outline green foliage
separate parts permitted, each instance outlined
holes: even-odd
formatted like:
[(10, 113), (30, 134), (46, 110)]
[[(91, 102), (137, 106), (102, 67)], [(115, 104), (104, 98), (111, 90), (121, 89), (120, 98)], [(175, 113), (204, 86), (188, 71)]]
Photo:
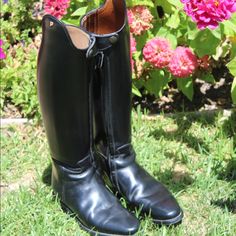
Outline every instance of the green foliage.
[(28, 41), (30, 37), (32, 37), (37, 34), (37, 33), (39, 29), (39, 22), (35, 21), (32, 17), (33, 11), (33, 4), (38, 1), (36, 0), (9, 0), (6, 5), (1, 3), (1, 15), (0, 19), (1, 31), (1, 38), (5, 39), (9, 42), (7, 43), (13, 44), (19, 41), (23, 40)]
[(178, 78), (177, 81), (177, 85), (178, 89), (182, 91), (186, 97), (190, 100), (192, 100), (194, 91), (193, 90), (193, 83), (192, 78), (188, 78), (182, 79), (183, 78)]
[(231, 90), (232, 99), (234, 102), (235, 104), (236, 102), (236, 57), (232, 59), (227, 65), (227, 66), (229, 69), (231, 73), (234, 77), (234, 79)]
[(37, 49), (33, 41), (34, 38), (38, 33), (40, 29), (40, 22), (33, 19), (32, 15), (33, 13), (33, 4), (37, 0), (25, 0), (17, 1), (9, 0), (7, 4), (2, 4), (0, 21), (1, 25), (1, 38), (4, 42), (3, 48), (7, 55), (6, 59), (1, 61), (0, 68), (1, 66), (1, 107), (3, 107), (5, 100), (10, 101), (19, 107), (23, 115), (29, 117), (34, 117), (38, 120), (40, 118), (38, 100), (36, 92), (36, 67)]
[(194, 39), (190, 42), (190, 45), (195, 51), (199, 57), (203, 57), (205, 55), (213, 55), (216, 53), (216, 49), (219, 44), (221, 40), (221, 35), (216, 33), (214, 33), (214, 31), (207, 29), (200, 31), (196, 34)]
[(21, 109), (21, 113), (25, 116), (31, 117), (40, 118), (38, 101), (36, 85), (36, 65), (37, 51), (34, 47), (30, 48), (25, 48), (19, 45), (17, 45), (14, 50), (16, 54), (13, 59), (10, 55), (4, 62), (5, 66), (1, 70), (1, 88), (2, 92), (1, 96), (1, 101), (3, 102), (5, 98), (10, 98), (12, 102), (16, 105)]
[(168, 75), (163, 71), (159, 70), (155, 70), (150, 72), (150, 79), (149, 79), (145, 82), (145, 86), (151, 94), (152, 94), (158, 97), (162, 91), (168, 83)]
[[(128, 7), (132, 7), (138, 5), (143, 5), (147, 6), (154, 18), (152, 22), (153, 27), (143, 33), (139, 36), (135, 36), (137, 50), (133, 55), (134, 62), (133, 85), (132, 92), (138, 96), (142, 96), (141, 91), (145, 94), (150, 93), (157, 97), (162, 96), (164, 90), (169, 88), (169, 85), (172, 80), (176, 80), (177, 87), (190, 101), (193, 97), (194, 93), (195, 79), (198, 78), (214, 84), (215, 80), (211, 72), (212, 65), (216, 62), (216, 64), (223, 59), (227, 62), (227, 66), (231, 74), (236, 78), (235, 72), (236, 44), (236, 14), (233, 14), (231, 19), (221, 23), (217, 29), (213, 30), (199, 30), (196, 25), (183, 11), (183, 4), (178, 0), (126, 0)], [(4, 42), (3, 48), (7, 55), (7, 59), (0, 61), (1, 75), (1, 107), (9, 100), (20, 108), (24, 116), (40, 118), (39, 112), (38, 101), (36, 93), (36, 68), (37, 48), (33, 47), (35, 36), (39, 34), (41, 30), (39, 21), (33, 18), (34, 8), (34, 4), (38, 0), (9, 0), (7, 4), (1, 4), (1, 13), (0, 17), (1, 31), (1, 38)], [(177, 79), (166, 69), (157, 69), (145, 62), (144, 62), (142, 50), (148, 40), (156, 37), (163, 37), (169, 40), (173, 50), (178, 46), (190, 47), (198, 57), (209, 56), (209, 60), (213, 63), (208, 69), (199, 68), (196, 72), (188, 78)], [(86, 1), (88, 0), (71, 0), (67, 15), (62, 18), (65, 23), (78, 25), (82, 16), (87, 12), (95, 8), (104, 3), (104, 0)], [(232, 99), (236, 104), (236, 80), (235, 78), (232, 87)], [(142, 70), (138, 72), (137, 67), (138, 63), (142, 66)], [(157, 8), (162, 9), (163, 15), (159, 15)]]
[[(139, 36), (135, 36), (137, 44), (137, 51), (133, 57), (136, 62), (143, 60), (142, 50), (147, 41), (155, 37), (162, 37), (169, 40), (173, 49), (174, 49), (178, 46), (190, 47), (198, 57), (199, 59), (207, 55), (210, 63), (211, 58), (217, 62), (230, 57), (232, 61), (236, 56), (236, 26), (236, 14), (233, 14), (231, 19), (223, 22), (214, 31), (207, 28), (203, 30), (199, 30), (196, 25), (183, 11), (183, 4), (178, 0), (164, 0), (153, 1), (148, 5), (146, 0), (141, 4), (140, 1), (134, 0), (130, 0), (127, 2), (130, 7), (138, 5), (147, 5), (154, 18), (152, 23), (153, 27)], [(162, 95), (162, 91), (168, 87), (168, 83), (172, 80), (176, 80), (176, 78), (170, 74), (170, 76), (166, 83), (162, 87), (163, 81), (163, 77), (159, 75), (169, 73), (166, 69), (156, 69), (146, 63), (143, 66), (144, 74), (134, 73), (133, 77), (135, 86), (141, 88), (145, 88), (147, 92), (153, 94), (158, 97)], [(177, 88), (189, 99), (192, 100), (194, 93), (194, 82), (197, 77), (207, 82), (214, 83), (215, 80), (211, 73), (213, 64), (206, 68), (199, 68), (191, 77), (191, 79), (177, 79)], [(162, 8), (164, 15), (160, 18), (156, 11), (157, 7)], [(229, 62), (228, 67), (234, 76), (232, 69), (233, 63)], [(235, 103), (234, 87), (232, 87), (232, 98)], [(139, 82), (144, 78), (145, 82)]]

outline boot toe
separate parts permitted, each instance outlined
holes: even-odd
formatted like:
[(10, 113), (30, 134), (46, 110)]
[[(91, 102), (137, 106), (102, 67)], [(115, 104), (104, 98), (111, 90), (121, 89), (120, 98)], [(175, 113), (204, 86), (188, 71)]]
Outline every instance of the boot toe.
[(104, 222), (103, 227), (108, 233), (117, 235), (131, 235), (135, 234), (138, 230), (140, 225), (138, 219), (136, 218), (132, 215), (128, 213), (124, 212), (118, 212), (116, 213), (112, 211), (112, 212), (111, 216), (107, 218)]
[(151, 215), (156, 223), (171, 224), (175, 224), (181, 221), (183, 217), (183, 213), (179, 205), (175, 199), (173, 198), (175, 197), (170, 196), (170, 197), (160, 202), (156, 203), (151, 206)]

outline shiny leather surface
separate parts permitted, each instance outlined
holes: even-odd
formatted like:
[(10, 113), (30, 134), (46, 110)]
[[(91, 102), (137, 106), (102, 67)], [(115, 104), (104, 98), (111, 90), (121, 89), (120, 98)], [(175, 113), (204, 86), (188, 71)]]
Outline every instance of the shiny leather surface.
[[(97, 71), (97, 81), (100, 81), (100, 85), (94, 88), (96, 96), (94, 97), (97, 107), (94, 113), (96, 130), (94, 138), (96, 142), (97, 151), (100, 155), (100, 159), (102, 163), (103, 169), (107, 174), (116, 190), (126, 198), (132, 206), (142, 207), (142, 211), (147, 214), (151, 212), (151, 215), (156, 223), (173, 224), (182, 220), (182, 211), (177, 202), (166, 187), (149, 175), (143, 168), (139, 166), (135, 160), (135, 155), (131, 143), (131, 76), (129, 31), (126, 16), (122, 27), (116, 32), (104, 35), (100, 35), (92, 32), (96, 39), (97, 48), (104, 54), (104, 62), (102, 68)], [(97, 25), (96, 22), (92, 23), (90, 18), (91, 12), (82, 21), (82, 25), (88, 32), (90, 28), (86, 28), (86, 19), (90, 20), (90, 25)], [(96, 13), (99, 20), (102, 17)], [(115, 2), (124, 0), (116, 0)]]
[(74, 47), (71, 41), (64, 25), (53, 17), (48, 15), (43, 18), (43, 39), (38, 58), (38, 90), (42, 114), (51, 153), (53, 158), (52, 165), (52, 186), (54, 191), (59, 197), (63, 205), (67, 209), (75, 214), (82, 227), (93, 235), (101, 236), (118, 235), (132, 235), (139, 229), (139, 221), (125, 209), (121, 205), (111, 192), (106, 188), (96, 166), (93, 155), (92, 120), (92, 101), (91, 97), (94, 68), (97, 64), (95, 38), (91, 37), (91, 41), (88, 50), (80, 50)]
[(87, 155), (90, 148), (89, 109), (89, 87), (88, 62), (86, 59), (86, 50), (79, 50), (74, 47), (68, 35), (64, 25), (51, 16), (45, 16), (42, 23), (43, 29), (43, 37), (38, 59), (38, 91), (44, 124), (47, 135), (52, 157), (57, 160), (72, 166), (77, 165), (78, 159)]
[(90, 166), (86, 171), (82, 171), (68, 168), (53, 161), (52, 176), (53, 174), (52, 183), (54, 191), (58, 193), (60, 200), (74, 213), (75, 213), (80, 223), (88, 229), (92, 229), (95, 232), (101, 232), (96, 235), (101, 235), (106, 233), (110, 235), (132, 235), (138, 230), (139, 226), (138, 220), (122, 207), (119, 202), (110, 191), (108, 191), (105, 187), (101, 177), (94, 167), (95, 166)]
[(156, 180), (143, 169), (135, 160), (135, 154), (133, 150), (130, 144), (129, 147), (125, 147), (125, 151), (120, 150), (121, 154), (111, 155), (108, 162), (104, 157), (100, 157), (104, 163), (103, 164), (104, 168), (109, 175), (109, 177), (113, 185), (120, 194), (125, 197), (132, 206), (137, 207), (141, 207), (143, 213), (150, 214), (156, 223), (167, 224), (178, 223), (174, 221), (178, 221), (182, 219), (182, 212), (177, 202), (170, 192), (169, 192), (165, 186)]

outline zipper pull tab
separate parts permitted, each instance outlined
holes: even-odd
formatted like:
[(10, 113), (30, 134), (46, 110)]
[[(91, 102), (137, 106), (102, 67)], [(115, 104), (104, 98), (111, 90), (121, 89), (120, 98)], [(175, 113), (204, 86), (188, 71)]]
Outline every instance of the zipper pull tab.
[(96, 45), (95, 46), (96, 41), (95, 37), (92, 36), (90, 39), (90, 44), (87, 50), (86, 57), (89, 58), (93, 57), (95, 56), (97, 52)]
[(104, 54), (101, 50), (99, 53), (98, 51), (97, 57), (96, 70), (98, 67), (98, 69), (102, 68), (104, 60)]

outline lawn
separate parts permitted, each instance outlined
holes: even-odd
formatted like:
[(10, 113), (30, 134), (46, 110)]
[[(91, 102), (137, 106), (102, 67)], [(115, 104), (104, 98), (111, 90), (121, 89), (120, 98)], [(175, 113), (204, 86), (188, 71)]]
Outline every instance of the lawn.
[[(177, 198), (184, 211), (185, 215), (182, 224), (172, 228), (164, 227), (159, 227), (153, 224), (150, 218), (140, 218), (141, 226), (138, 235), (147, 236), (170, 235), (176, 236), (205, 235), (236, 235), (236, 112), (223, 114), (223, 112), (209, 113), (193, 113), (170, 115), (162, 115), (155, 117), (147, 117), (138, 112), (134, 112), (133, 119), (133, 143), (136, 150), (138, 161), (153, 175), (167, 186)], [(9, 126), (1, 129), (1, 180), (1, 236), (16, 235), (33, 235), (37, 236), (48, 235), (60, 235), (67, 236), (75, 235), (84, 236), (89, 235), (81, 230), (74, 219), (62, 211), (57, 198), (53, 197), (50, 185), (50, 161), (48, 147), (43, 127), (25, 126)], [(125, 200), (121, 199), (122, 203), (126, 206)]]

